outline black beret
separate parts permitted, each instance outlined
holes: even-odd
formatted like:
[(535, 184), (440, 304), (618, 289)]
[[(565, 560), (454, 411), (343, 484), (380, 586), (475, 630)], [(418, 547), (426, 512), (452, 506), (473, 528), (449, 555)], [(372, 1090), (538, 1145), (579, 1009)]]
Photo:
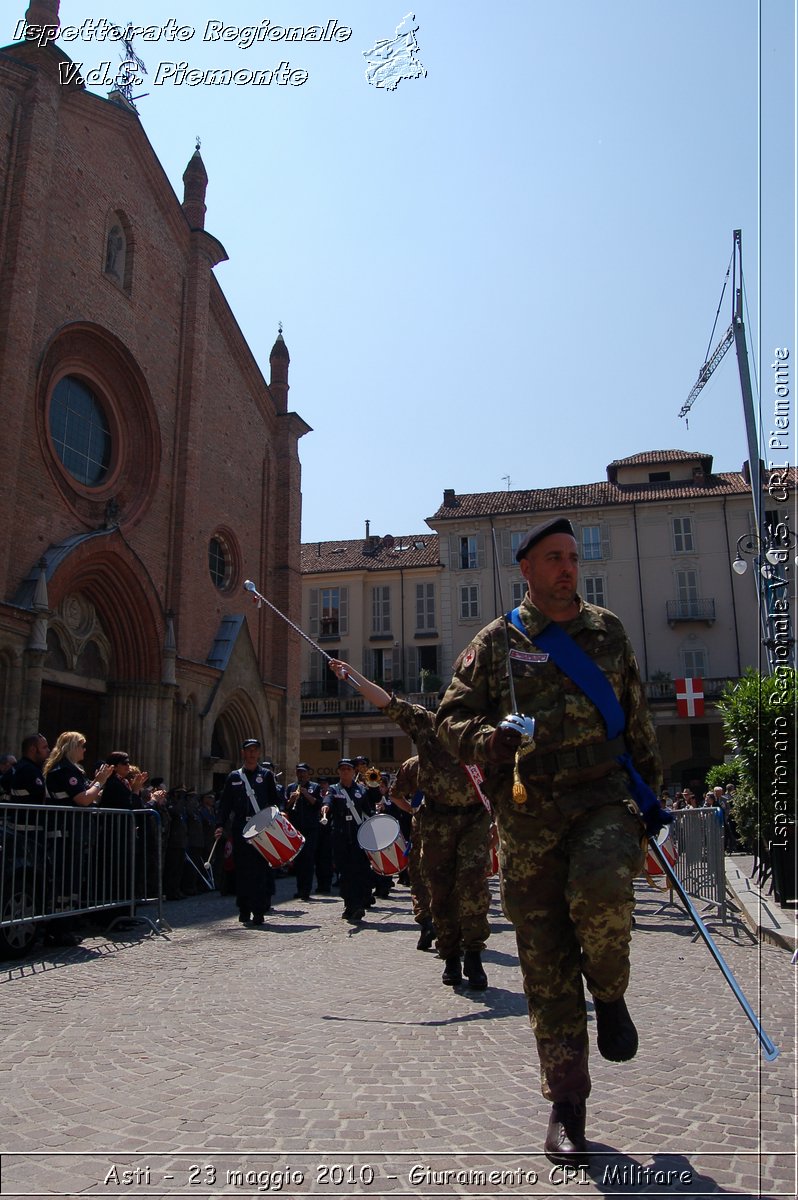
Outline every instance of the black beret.
[(350, 767), (354, 768), (354, 764), (351, 758), (342, 758), (338, 761), (337, 765), (339, 768), (343, 766), (346, 767)]
[(242, 742), (242, 749), (246, 749), (255, 746), (260, 747), (261, 743), (258, 739), (254, 738), (246, 739)]
[(516, 553), (516, 561), (519, 562), (528, 553), (531, 548), (546, 537), (554, 534), (563, 533), (574, 537), (574, 529), (569, 519), (560, 517), (551, 519), (535, 526), (526, 536), (520, 544)]

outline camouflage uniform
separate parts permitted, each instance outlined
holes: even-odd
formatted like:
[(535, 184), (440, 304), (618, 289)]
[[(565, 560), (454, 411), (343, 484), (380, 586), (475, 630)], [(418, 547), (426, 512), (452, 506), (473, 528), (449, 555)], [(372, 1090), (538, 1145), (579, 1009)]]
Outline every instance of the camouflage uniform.
[(430, 893), (431, 913), (435, 928), (439, 954), (445, 959), (459, 955), (461, 946), (467, 951), (482, 951), (490, 934), (488, 915), (490, 895), (487, 879), (489, 872), (489, 836), (490, 816), (460, 763), (441, 746), (435, 734), (435, 716), (424, 707), (393, 697), (384, 712), (412, 738), (419, 750), (418, 786), (424, 793), (421, 868)]
[[(518, 710), (536, 718), (535, 751), (519, 759), (519, 771), (528, 795), (523, 805), (512, 800), (513, 767), (487, 764), (485, 743), (512, 706), (507, 682), (508, 654), (503, 620), (496, 621), (482, 630), (457, 660), (452, 681), (437, 711), (437, 730), (442, 743), (463, 760), (485, 764), (486, 789), (495, 806), (501, 837), (500, 859), (504, 910), (514, 925), (530, 1017), (540, 1056), (543, 1094), (552, 1101), (576, 1103), (589, 1095), (587, 1020), (582, 976), (594, 998), (609, 1002), (624, 995), (629, 979), (629, 949), (633, 894), (632, 879), (643, 867), (642, 822), (625, 807), (629, 796), (628, 776), (614, 761), (622, 746), (608, 742), (602, 716), (577, 685), (534, 645), (535, 636), (550, 623), (526, 596), (519, 611), (529, 637), (509, 625), (510, 658)], [(662, 783), (655, 737), (632, 648), (617, 616), (579, 600), (579, 615), (561, 626), (607, 675), (626, 715), (625, 742), (642, 777), (657, 790)]]
[[(423, 805), (414, 810), (412, 817), (410, 848), (408, 859), (408, 872), (410, 880), (411, 897), (414, 919), (420, 926), (431, 920), (430, 898), (429, 889), (422, 870), (421, 857), (424, 827)], [(414, 756), (402, 762), (390, 791), (390, 797), (398, 797), (410, 802), (418, 790), (418, 756)]]

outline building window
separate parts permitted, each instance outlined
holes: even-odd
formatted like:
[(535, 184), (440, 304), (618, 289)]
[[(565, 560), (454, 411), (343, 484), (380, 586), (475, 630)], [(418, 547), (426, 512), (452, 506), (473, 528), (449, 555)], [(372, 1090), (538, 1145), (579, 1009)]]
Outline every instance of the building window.
[(87, 487), (99, 487), (108, 475), (112, 447), (110, 429), (107, 418), (95, 394), (81, 380), (68, 376), (59, 381), (54, 390), (50, 402), (50, 432), (55, 450), (63, 466), (75, 480)]
[(378, 756), (381, 763), (394, 760), (394, 737), (379, 737), (379, 743)]
[(396, 676), (395, 669), (397, 655), (394, 649), (373, 648), (370, 653), (370, 665), (368, 673), (378, 682), (388, 684), (395, 682)]
[(511, 588), (511, 602), (513, 608), (519, 607), (523, 600), (527, 590), (526, 582), (523, 580), (513, 580)]
[(464, 620), (476, 618), (480, 617), (479, 588), (475, 585), (467, 585), (460, 588), (460, 618)]
[(461, 569), (477, 569), (478, 565), (478, 546), (476, 536), (462, 536), (459, 542), (460, 549), (459, 554), (459, 564)]
[(390, 594), (390, 588), (386, 586), (372, 587), (372, 634), (390, 633), (391, 629)]
[(707, 655), (705, 649), (696, 648), (692, 649), (685, 649), (681, 651), (682, 665), (685, 678), (698, 678), (705, 679), (707, 676)]
[(605, 580), (603, 576), (584, 576), (584, 598), (586, 602), (601, 607), (606, 607)]
[(699, 596), (697, 573), (695, 570), (684, 570), (676, 572), (677, 598), (679, 602), (687, 602), (696, 601)]
[(348, 587), (332, 588), (310, 589), (310, 618), (311, 632), (321, 637), (337, 637), (348, 633)]
[(431, 583), (416, 584), (416, 632), (434, 631), (436, 627), (435, 602), (435, 585)]
[(581, 557), (585, 560), (600, 560), (603, 558), (601, 528), (600, 526), (583, 526), (581, 530)]
[(320, 742), (320, 748), (322, 752), (338, 751), (339, 747), (339, 740), (336, 738), (322, 738)]
[(673, 520), (673, 543), (675, 553), (691, 553), (695, 550), (692, 527), (692, 519), (689, 517), (675, 517)]
[(232, 563), (230, 554), (224, 541), (220, 536), (215, 536), (210, 539), (209, 546), (209, 570), (212, 581), (219, 590), (224, 591), (229, 589), (232, 571), (231, 572)]

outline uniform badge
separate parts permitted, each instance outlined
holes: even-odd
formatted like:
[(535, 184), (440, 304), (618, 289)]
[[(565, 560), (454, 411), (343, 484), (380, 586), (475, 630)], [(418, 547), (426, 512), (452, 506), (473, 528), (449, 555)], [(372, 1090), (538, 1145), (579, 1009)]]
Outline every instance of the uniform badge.
[(525, 663), (546, 663), (549, 659), (549, 654), (546, 652), (526, 652), (515, 649), (511, 649), (509, 655), (510, 658)]
[(77, 786), (79, 780), (75, 777), (73, 777), (68, 780), (69, 786), (73, 786), (71, 787)]
[(260, 774), (258, 774), (255, 779), (256, 784), (257, 783), (262, 783), (263, 781), (263, 776)]
[(464, 654), (462, 661), (462, 668), (469, 668), (475, 660), (476, 654), (474, 647), (470, 647)]

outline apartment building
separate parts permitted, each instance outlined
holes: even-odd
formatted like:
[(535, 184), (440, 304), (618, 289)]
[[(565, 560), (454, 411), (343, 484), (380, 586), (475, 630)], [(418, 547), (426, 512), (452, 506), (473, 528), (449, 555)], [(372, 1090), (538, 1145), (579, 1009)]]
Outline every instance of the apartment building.
[[(397, 578), (395, 548), (372, 556), (370, 570), (357, 557), (363, 543), (322, 544), (314, 560), (311, 547), (302, 547), (303, 608), (320, 629), (322, 592), (332, 586), (349, 589), (348, 633), (339, 643), (358, 667), (407, 693), (418, 690), (418, 648), (424, 645), (435, 676), (447, 680), (455, 658), (484, 624), (521, 601), (525, 587), (514, 558), (519, 542), (530, 527), (556, 513), (572, 520), (580, 550), (580, 592), (587, 601), (609, 608), (621, 617), (632, 641), (646, 685), (670, 785), (700, 780), (708, 767), (725, 756), (721, 718), (715, 703), (727, 681), (739, 678), (747, 666), (763, 667), (755, 570), (739, 574), (732, 563), (751, 548), (753, 509), (748, 477), (740, 472), (714, 472), (712, 454), (681, 450), (648, 451), (609, 463), (604, 481), (555, 488), (464, 494), (446, 488), (440, 508), (426, 521), (437, 537), (408, 538), (399, 558), (426, 540), (424, 561)], [(421, 643), (417, 629), (399, 624), (388, 676), (384, 657), (374, 656), (380, 594), (386, 604), (395, 606), (411, 581), (416, 602), (428, 587), (434, 628), (428, 642)], [(704, 695), (703, 714), (679, 717), (675, 679), (701, 679)], [(302, 746), (311, 754), (309, 701), (318, 702), (318, 665), (312, 677), (310, 662), (303, 664)], [(379, 747), (381, 717), (372, 710), (350, 729)], [(767, 518), (773, 526), (788, 519), (789, 502), (767, 501)], [(331, 756), (349, 722), (346, 717), (338, 730), (331, 720), (325, 741)], [(329, 697), (330, 710), (351, 704), (345, 697)], [(331, 573), (331, 556), (336, 554), (342, 569)]]

